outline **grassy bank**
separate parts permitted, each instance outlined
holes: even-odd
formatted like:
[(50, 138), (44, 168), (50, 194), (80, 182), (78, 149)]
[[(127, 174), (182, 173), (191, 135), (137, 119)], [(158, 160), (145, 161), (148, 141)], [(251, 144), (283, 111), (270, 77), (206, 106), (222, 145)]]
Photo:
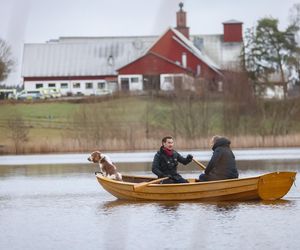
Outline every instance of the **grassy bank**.
[[(92, 98), (74, 101), (69, 101), (14, 103), (2, 103), (0, 111), (0, 124), (1, 128), (0, 137), (1, 146), (0, 150), (1, 154), (14, 153), (32, 153), (65, 152), (85, 152), (100, 149), (106, 151), (155, 150), (160, 146), (160, 140), (164, 135), (175, 135), (177, 148), (184, 149), (207, 149), (209, 138), (215, 134), (224, 134), (232, 140), (233, 147), (263, 147), (300, 146), (300, 122), (296, 118), (288, 121), (289, 129), (285, 134), (272, 134), (273, 126), (278, 124), (271, 119), (273, 116), (262, 121), (257, 119), (256, 113), (244, 114), (242, 109), (238, 114), (224, 109), (224, 102), (213, 100), (178, 99), (141, 96), (130, 97), (112, 97), (104, 100)], [(24, 129), (27, 131), (26, 138), (20, 139), (13, 136)], [(14, 123), (23, 123), (24, 126), (13, 128)]]

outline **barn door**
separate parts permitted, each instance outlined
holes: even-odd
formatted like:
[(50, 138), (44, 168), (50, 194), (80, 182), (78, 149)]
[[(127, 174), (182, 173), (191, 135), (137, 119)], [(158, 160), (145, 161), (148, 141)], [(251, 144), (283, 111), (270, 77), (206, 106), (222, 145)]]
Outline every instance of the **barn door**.
[(160, 90), (160, 75), (144, 75), (143, 78), (144, 79), (143, 82), (143, 89), (144, 91), (155, 90), (157, 91)]
[(121, 91), (129, 91), (129, 78), (121, 78)]

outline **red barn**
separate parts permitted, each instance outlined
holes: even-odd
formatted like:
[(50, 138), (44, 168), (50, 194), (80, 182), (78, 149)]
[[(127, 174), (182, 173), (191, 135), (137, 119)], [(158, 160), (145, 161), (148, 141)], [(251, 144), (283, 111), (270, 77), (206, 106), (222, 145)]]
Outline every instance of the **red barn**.
[[(176, 29), (170, 28), (161, 36), (158, 39), (141, 57), (118, 69), (119, 89), (124, 90), (146, 90), (150, 89), (163, 90), (171, 90), (177, 87), (190, 89), (194, 78), (205, 78), (215, 82), (222, 77), (219, 67), (209, 58), (200, 51), (189, 39), (189, 35), (188, 28), (184, 26), (186, 22), (185, 19), (185, 13), (181, 8), (179, 12), (177, 12), (177, 25)], [(179, 32), (184, 30), (184, 33)]]
[(177, 28), (168, 28), (160, 37), (154, 36), (103, 37), (62, 37), (58, 39), (52, 39), (46, 43), (36, 44), (24, 44), (22, 67), (22, 76), (24, 80), (24, 89), (28, 91), (36, 91), (40, 89), (57, 89), (64, 95), (74, 94), (95, 95), (100, 95), (120, 90), (141, 91), (152, 89), (159, 90), (172, 90), (176, 88), (194, 90), (195, 79), (206, 79), (214, 88), (222, 82), (222, 75), (221, 70), (236, 70), (240, 64), (240, 54), (243, 48), (242, 35), (242, 22), (231, 20), (223, 23), (224, 27), (224, 34), (204, 35), (190, 35), (186, 19), (186, 12), (182, 10), (184, 4), (180, 4), (180, 10), (176, 13), (177, 21)]

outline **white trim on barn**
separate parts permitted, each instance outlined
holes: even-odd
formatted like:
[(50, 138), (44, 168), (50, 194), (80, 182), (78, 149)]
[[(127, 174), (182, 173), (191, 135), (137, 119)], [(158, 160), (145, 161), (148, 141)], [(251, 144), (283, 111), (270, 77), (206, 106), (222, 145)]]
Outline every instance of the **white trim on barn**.
[(160, 77), (160, 89), (164, 91), (171, 91), (175, 89), (176, 87), (176, 81), (180, 81), (180, 86), (185, 90), (195, 90), (194, 82), (194, 78), (188, 75), (184, 74), (161, 74)]
[(36, 90), (40, 88), (54, 88), (60, 91), (62, 95), (88, 95), (86, 96), (93, 95), (100, 95), (116, 91), (117, 87), (117, 83), (112, 82), (108, 82), (102, 79), (85, 80), (48, 80), (28, 81), (24, 81), (24, 89), (27, 91), (31, 91)]
[(142, 91), (143, 89), (143, 75), (137, 74), (133, 74), (135, 75), (120, 75), (118, 76), (118, 80), (119, 90), (124, 91)]

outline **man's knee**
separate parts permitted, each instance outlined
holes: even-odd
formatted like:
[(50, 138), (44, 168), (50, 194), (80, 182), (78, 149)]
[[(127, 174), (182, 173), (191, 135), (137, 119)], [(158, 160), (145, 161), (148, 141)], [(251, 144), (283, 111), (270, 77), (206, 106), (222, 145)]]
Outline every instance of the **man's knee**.
[(208, 181), (208, 176), (207, 175), (203, 173), (204, 174), (200, 174), (199, 179), (199, 181)]
[(181, 177), (177, 180), (175, 180), (175, 183), (187, 183), (189, 182), (185, 179)]

